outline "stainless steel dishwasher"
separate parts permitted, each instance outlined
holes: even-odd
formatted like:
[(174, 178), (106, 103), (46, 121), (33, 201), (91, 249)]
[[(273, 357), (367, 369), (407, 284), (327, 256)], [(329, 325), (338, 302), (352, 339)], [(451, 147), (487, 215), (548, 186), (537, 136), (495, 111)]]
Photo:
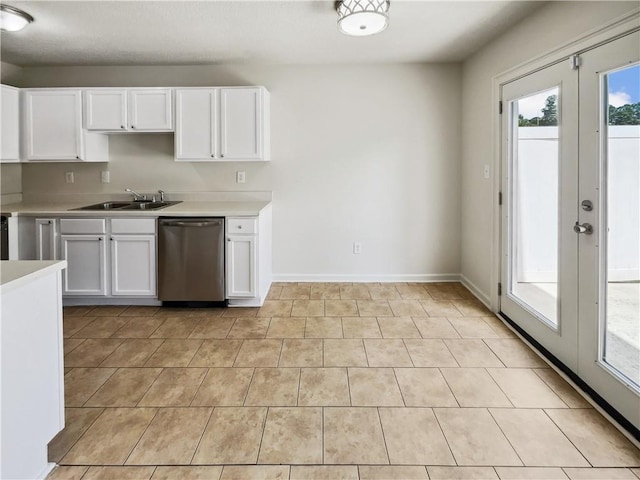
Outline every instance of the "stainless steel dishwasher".
[(158, 221), (158, 299), (164, 302), (225, 302), (224, 261), (224, 218), (171, 218), (161, 217)]

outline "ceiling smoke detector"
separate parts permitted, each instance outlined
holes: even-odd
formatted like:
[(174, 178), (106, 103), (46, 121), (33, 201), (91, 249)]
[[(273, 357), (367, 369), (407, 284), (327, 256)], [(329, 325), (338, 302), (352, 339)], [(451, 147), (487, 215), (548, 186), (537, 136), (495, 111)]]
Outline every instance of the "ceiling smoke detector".
[(343, 0), (336, 2), (336, 9), (339, 17), (338, 22), (338, 28), (342, 33), (352, 36), (370, 36), (381, 32), (386, 29), (389, 23), (389, 18), (388, 13), (390, 4), (390, 0)]
[(27, 13), (17, 8), (4, 4), (0, 4), (0, 27), (2, 31), (13, 32), (21, 30), (30, 23), (34, 21), (33, 17)]

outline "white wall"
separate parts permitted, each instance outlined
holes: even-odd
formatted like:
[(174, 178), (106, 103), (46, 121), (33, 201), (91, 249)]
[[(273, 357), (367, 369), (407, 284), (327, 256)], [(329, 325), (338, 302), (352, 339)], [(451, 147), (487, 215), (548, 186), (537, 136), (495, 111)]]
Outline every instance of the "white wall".
[(492, 129), (495, 109), (493, 103), (492, 79), (501, 73), (526, 61), (561, 46), (623, 14), (637, 8), (637, 2), (604, 2), (550, 2), (465, 61), (463, 65), (462, 92), (463, 113), (462, 118), (463, 144), (462, 151), (461, 184), (462, 199), (461, 208), (462, 229), (461, 244), (461, 271), (465, 278), (475, 286), (477, 291), (488, 299), (491, 293), (492, 251), (493, 243), (492, 210), (496, 197), (492, 187), (493, 179), (483, 179), (483, 164), (493, 164), (494, 157), (493, 146), (494, 133)]
[[(30, 194), (46, 191), (61, 193), (121, 192), (126, 187), (142, 190), (190, 191), (273, 190), (274, 273), (288, 279), (356, 278), (421, 279), (459, 273), (460, 211), (460, 109), (461, 71), (459, 65), (390, 64), (362, 66), (233, 66), (119, 67), (77, 67), (23, 68), (21, 86), (118, 86), (265, 85), (271, 93), (272, 123), (272, 163), (230, 164), (174, 163), (172, 134), (119, 134), (111, 135), (109, 164), (31, 164), (23, 166), (23, 193), (27, 199)], [(108, 167), (111, 173), (111, 184), (100, 184), (100, 171)], [(235, 184), (235, 170), (246, 170), (247, 184)], [(65, 171), (74, 171), (76, 180), (72, 185), (63, 183)], [(362, 255), (352, 254), (353, 241), (362, 242)]]

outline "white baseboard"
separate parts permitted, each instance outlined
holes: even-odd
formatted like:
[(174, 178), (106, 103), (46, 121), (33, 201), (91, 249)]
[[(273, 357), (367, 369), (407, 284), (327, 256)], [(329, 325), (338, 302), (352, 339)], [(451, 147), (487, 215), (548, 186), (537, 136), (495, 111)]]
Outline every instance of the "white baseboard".
[(111, 305), (116, 306), (120, 305), (151, 306), (161, 306), (163, 303), (155, 298), (117, 297), (119, 298), (107, 297), (63, 297), (63, 306), (82, 306), (105, 305)]
[(370, 282), (383, 283), (406, 282), (426, 283), (445, 282), (456, 282), (460, 281), (460, 274), (273, 274), (273, 282), (357, 282), (366, 283)]
[(491, 310), (491, 301), (490, 296), (481, 291), (479, 288), (464, 275), (460, 273), (460, 282), (479, 300), (488, 308)]

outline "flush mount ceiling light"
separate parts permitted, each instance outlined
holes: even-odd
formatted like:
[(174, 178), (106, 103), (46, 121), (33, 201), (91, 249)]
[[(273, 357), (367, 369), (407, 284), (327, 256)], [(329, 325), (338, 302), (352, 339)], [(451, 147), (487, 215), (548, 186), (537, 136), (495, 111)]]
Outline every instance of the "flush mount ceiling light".
[(2, 31), (14, 32), (23, 29), (28, 24), (34, 21), (33, 17), (27, 13), (17, 8), (4, 4), (0, 4), (0, 27)]
[(336, 9), (339, 17), (338, 22), (338, 28), (342, 33), (353, 36), (367, 36), (376, 34), (381, 32), (387, 28), (389, 21), (388, 13), (390, 2), (389, 0), (343, 0), (336, 2)]

